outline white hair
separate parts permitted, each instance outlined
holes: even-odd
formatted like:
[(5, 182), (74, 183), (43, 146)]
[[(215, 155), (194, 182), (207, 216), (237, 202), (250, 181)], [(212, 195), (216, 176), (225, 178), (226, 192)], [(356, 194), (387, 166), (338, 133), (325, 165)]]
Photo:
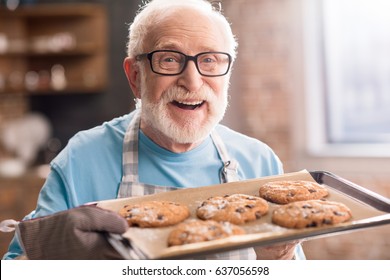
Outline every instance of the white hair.
[(140, 53), (144, 52), (143, 47), (146, 35), (151, 28), (160, 22), (166, 17), (178, 9), (185, 8), (190, 8), (198, 11), (209, 17), (219, 26), (227, 41), (228, 45), (228, 51), (232, 57), (233, 62), (236, 56), (237, 41), (232, 32), (230, 25), (225, 16), (223, 16), (219, 10), (216, 10), (214, 6), (209, 2), (205, 0), (150, 0), (141, 7), (129, 28), (129, 31), (127, 47), (127, 55), (130, 57), (134, 57)]

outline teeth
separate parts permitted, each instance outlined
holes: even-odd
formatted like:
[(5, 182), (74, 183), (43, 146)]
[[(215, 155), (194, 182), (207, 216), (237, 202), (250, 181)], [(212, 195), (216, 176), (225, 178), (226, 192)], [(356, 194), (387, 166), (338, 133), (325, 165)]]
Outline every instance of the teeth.
[(177, 101), (177, 102), (185, 105), (189, 105), (193, 106), (202, 104), (204, 102), (202, 101), (195, 101), (191, 102), (185, 101)]

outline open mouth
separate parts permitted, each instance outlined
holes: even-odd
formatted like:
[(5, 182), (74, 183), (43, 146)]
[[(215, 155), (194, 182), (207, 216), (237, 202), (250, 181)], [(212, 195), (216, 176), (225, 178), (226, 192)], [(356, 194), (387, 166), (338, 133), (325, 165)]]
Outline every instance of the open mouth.
[(175, 100), (170, 103), (173, 104), (175, 106), (185, 110), (194, 110), (202, 106), (205, 102), (204, 100), (202, 101), (196, 101), (192, 102), (186, 101), (182, 101), (180, 102)]

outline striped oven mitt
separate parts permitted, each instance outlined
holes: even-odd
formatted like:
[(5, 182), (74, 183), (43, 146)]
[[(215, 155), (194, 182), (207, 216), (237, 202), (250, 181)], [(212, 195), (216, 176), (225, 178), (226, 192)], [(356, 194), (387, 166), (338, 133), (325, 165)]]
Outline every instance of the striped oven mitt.
[(52, 260), (57, 259), (75, 259), (79, 260), (92, 259), (124, 259), (112, 246), (107, 239), (107, 234), (122, 234), (129, 228), (126, 220), (114, 212), (90, 205), (88, 206), (82, 206), (43, 217), (20, 222), (17, 228), (21, 242), (28, 259)]

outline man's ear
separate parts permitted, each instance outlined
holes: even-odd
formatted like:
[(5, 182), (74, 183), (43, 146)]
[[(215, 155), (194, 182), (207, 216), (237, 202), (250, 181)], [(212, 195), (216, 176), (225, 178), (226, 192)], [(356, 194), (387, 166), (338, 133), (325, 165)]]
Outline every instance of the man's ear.
[(140, 80), (139, 71), (139, 67), (136, 62), (135, 58), (132, 58), (128, 57), (124, 59), (123, 65), (125, 73), (129, 83), (131, 89), (135, 97), (139, 99), (141, 98), (140, 93), (140, 83), (139, 78)]

